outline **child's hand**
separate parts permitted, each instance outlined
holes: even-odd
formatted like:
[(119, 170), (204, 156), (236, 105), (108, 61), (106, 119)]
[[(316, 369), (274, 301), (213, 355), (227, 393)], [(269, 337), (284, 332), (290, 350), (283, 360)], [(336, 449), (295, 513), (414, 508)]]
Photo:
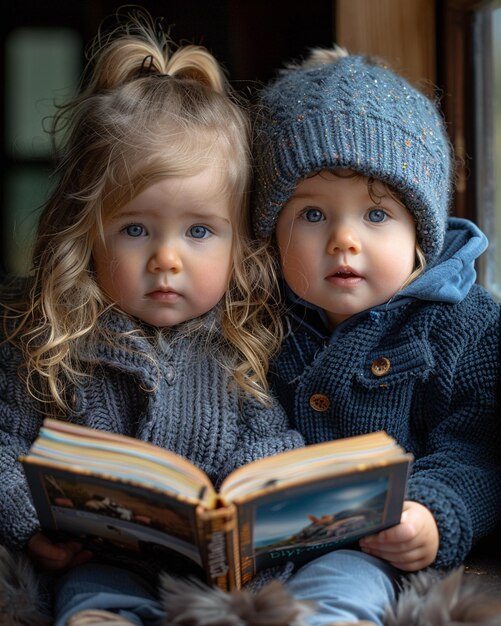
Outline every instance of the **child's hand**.
[(432, 514), (424, 505), (411, 501), (405, 501), (400, 524), (377, 534), (365, 537), (359, 541), (362, 551), (385, 560), (395, 567), (408, 572), (416, 571), (428, 566), (435, 560), (439, 545), (439, 534), (437, 526)]
[(44, 570), (49, 570), (54, 571), (67, 569), (86, 562), (92, 558), (92, 552), (83, 549), (82, 544), (76, 541), (71, 541), (54, 543), (47, 537), (43, 533), (39, 532), (30, 538), (27, 545), (27, 552), (29, 557)]

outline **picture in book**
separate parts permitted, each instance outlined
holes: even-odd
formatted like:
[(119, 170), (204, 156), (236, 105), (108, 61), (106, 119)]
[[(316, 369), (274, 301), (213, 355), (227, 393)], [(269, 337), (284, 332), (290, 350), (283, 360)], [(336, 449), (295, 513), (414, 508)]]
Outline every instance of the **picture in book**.
[(252, 519), (247, 523), (245, 516), (249, 510), (241, 508), (243, 518), (239, 520), (240, 533), (254, 533), (251, 542), (240, 541), (242, 545), (251, 545), (250, 550), (256, 560), (252, 569), (259, 570), (292, 559), (298, 564), (321, 554), (350, 543), (365, 535), (381, 530), (385, 525), (394, 488), (391, 484), (392, 476), (387, 471), (381, 472), (370, 472), (367, 477), (348, 475), (334, 484), (330, 480), (314, 484), (305, 485), (303, 490), (296, 490), (289, 498), (285, 493), (278, 499), (275, 493), (257, 500)]
[(172, 500), (167, 508), (162, 497), (131, 486), (101, 480), (91, 477), (68, 478), (55, 472), (43, 474), (43, 483), (50, 506), (51, 526), (74, 536), (76, 527), (90, 550), (121, 549), (135, 552), (145, 557), (152, 554), (169, 556), (184, 557), (202, 567), (200, 553), (196, 545), (196, 524), (192, 506), (188, 506), (181, 500)]

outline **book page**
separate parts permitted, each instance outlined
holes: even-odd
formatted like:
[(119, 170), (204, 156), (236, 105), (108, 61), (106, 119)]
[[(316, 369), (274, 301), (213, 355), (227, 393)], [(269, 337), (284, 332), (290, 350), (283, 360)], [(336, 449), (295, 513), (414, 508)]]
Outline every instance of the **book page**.
[(54, 420), (45, 420), (38, 438), (32, 447), (26, 461), (40, 464), (46, 462), (52, 467), (57, 466), (64, 468), (79, 468), (126, 481), (138, 482), (155, 489), (181, 494), (198, 502), (201, 492), (204, 501), (209, 505), (215, 500), (216, 496), (212, 483), (204, 472), (181, 456), (153, 445), (127, 436), (118, 435)]
[(351, 469), (381, 461), (389, 461), (396, 458), (408, 456), (389, 435), (382, 431), (360, 436), (352, 437), (304, 447), (252, 462), (234, 471), (223, 482), (220, 492), (226, 501), (233, 501), (271, 485), (285, 485), (297, 482), (307, 481), (339, 473), (345, 473)]

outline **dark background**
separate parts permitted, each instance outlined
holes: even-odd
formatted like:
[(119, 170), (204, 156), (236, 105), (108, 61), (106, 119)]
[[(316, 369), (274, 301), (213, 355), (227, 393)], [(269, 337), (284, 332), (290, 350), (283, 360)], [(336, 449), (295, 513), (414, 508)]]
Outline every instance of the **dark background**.
[(310, 0), (306, 2), (275, 0), (149, 0), (130, 5), (114, 0), (30, 0), (17, 3), (13, 0), (3, 11), (0, 30), (2, 41), (11, 29), (21, 26), (69, 26), (80, 33), (84, 44), (88, 43), (96, 33), (103, 20), (124, 6), (139, 6), (145, 8), (155, 17), (163, 16), (167, 24), (171, 25), (171, 36), (175, 43), (189, 42), (206, 46), (227, 69), (235, 81), (264, 81), (269, 79), (277, 68), (285, 62), (303, 55), (311, 46), (330, 46), (333, 42), (334, 24), (333, 0)]
[[(305, 2), (278, 0), (150, 0), (128, 4), (118, 0), (25, 0), (18, 2), (13, 0), (3, 10), (0, 25), (0, 83), (2, 90), (0, 101), (0, 231), (0, 277), (9, 267), (6, 243), (11, 235), (10, 226), (6, 225), (7, 210), (12, 204), (12, 194), (7, 192), (8, 184), (15, 172), (31, 170), (39, 172), (48, 181), (52, 166), (48, 157), (14, 156), (6, 144), (6, 44), (9, 33), (18, 28), (62, 27), (71, 28), (81, 40), (81, 70), (85, 64), (85, 50), (102, 25), (106, 30), (115, 23), (112, 17), (118, 9), (145, 8), (154, 18), (163, 17), (171, 38), (175, 44), (192, 43), (206, 46), (224, 67), (234, 88), (251, 100), (260, 84), (269, 80), (284, 63), (304, 57), (310, 48), (317, 46), (331, 46), (334, 41), (334, 0), (310, 0)], [(43, 199), (33, 204), (32, 211), (38, 211)]]

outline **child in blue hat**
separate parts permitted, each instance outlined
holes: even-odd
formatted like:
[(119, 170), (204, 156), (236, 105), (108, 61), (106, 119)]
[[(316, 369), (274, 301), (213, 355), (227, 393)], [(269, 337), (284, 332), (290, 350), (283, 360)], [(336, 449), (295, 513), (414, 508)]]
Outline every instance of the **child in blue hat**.
[(272, 387), (308, 444), (384, 430), (415, 456), (401, 523), (344, 550), (334, 551), (305, 565), (293, 575), (288, 585), (297, 599), (315, 600), (319, 609), (310, 620), (312, 626), (347, 623), (383, 624), (385, 607), (395, 602), (397, 585), (403, 574), (432, 566), (445, 569), (460, 565), (476, 541), (493, 530), (500, 518), (501, 472), (499, 461), (499, 427), (495, 420), (496, 390), (499, 367), (499, 305), (476, 281), (474, 263), (487, 246), (486, 236), (471, 222), (447, 216), (453, 189), (453, 157), (444, 122), (435, 104), (383, 63), (337, 49), (314, 51), (304, 64), (287, 67), (261, 94), (257, 124), (254, 223), (256, 233), (275, 247), (285, 285), (288, 333), (271, 372)]

